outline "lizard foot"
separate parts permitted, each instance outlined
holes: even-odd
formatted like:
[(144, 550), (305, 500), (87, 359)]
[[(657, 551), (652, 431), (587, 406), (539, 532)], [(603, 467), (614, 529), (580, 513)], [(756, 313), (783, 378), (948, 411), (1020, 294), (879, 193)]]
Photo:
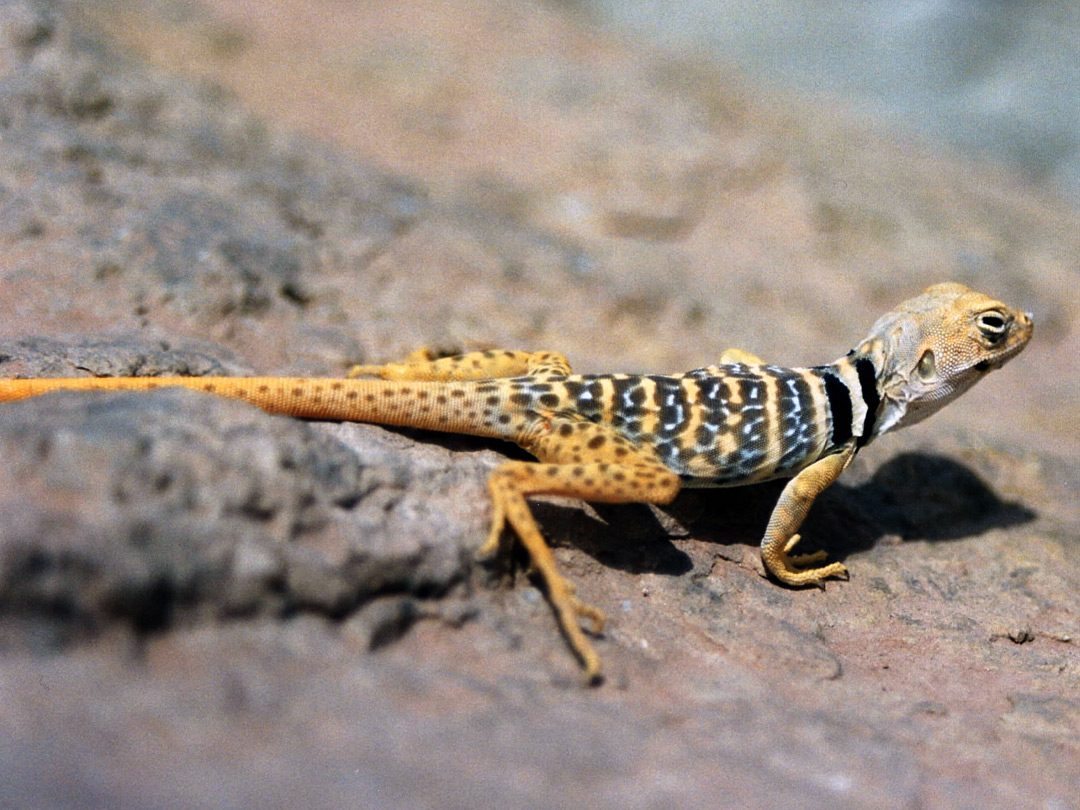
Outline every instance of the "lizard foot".
[[(530, 515), (525, 522), (519, 514), (516, 522), (508, 520), (508, 511), (514, 511), (515, 499), (495, 498), (491, 526), (487, 539), (477, 554), (482, 558), (490, 558), (498, 553), (503, 543), (505, 524), (511, 521), (530, 554), (532, 572), (541, 580), (549, 602), (554, 610), (560, 629), (582, 664), (589, 685), (597, 685), (602, 681), (601, 660), (584, 634), (580, 622), (586, 619), (591, 625), (591, 633), (601, 635), (606, 622), (606, 616), (601, 610), (580, 600), (576, 594), (576, 586), (558, 571), (551, 552), (541, 538)], [(524, 507), (523, 498), (520, 505)]]
[(771, 549), (763, 549), (763, 560), (768, 571), (783, 583), (794, 586), (821, 585), (823, 579), (834, 577), (848, 578), (848, 569), (841, 563), (831, 563), (823, 566), (808, 568), (803, 566), (821, 562), (828, 557), (823, 550), (809, 554), (789, 556), (789, 552), (801, 539), (800, 534), (795, 534), (787, 541), (782, 550), (776, 553), (770, 553)]
[(605, 614), (597, 608), (581, 601), (575, 594), (576, 589), (573, 583), (560, 575), (553, 576), (550, 572), (541, 575), (547, 588), (548, 598), (556, 612), (560, 628), (580, 660), (588, 683), (592, 685), (598, 684), (602, 679), (600, 658), (586, 638), (580, 624), (580, 620), (585, 619), (591, 622), (593, 635), (600, 635), (603, 631), (606, 620)]

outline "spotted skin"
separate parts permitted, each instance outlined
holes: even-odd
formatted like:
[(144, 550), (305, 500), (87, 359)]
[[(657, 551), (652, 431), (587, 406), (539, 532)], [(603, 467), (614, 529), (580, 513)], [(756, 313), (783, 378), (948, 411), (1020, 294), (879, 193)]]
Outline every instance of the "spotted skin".
[(159, 377), (0, 380), (0, 402), (59, 390), (147, 390), (177, 386), (244, 400), (269, 412), (305, 418), (372, 422), (485, 436), (515, 442), (536, 457), (537, 462), (509, 461), (497, 468), (488, 479), (494, 518), (482, 554), (497, 552), (508, 524), (526, 549), (544, 586), (561, 628), (592, 683), (600, 679), (601, 661), (580, 625), (584, 619), (600, 634), (605, 614), (577, 598), (574, 585), (562, 575), (527, 505), (528, 496), (561, 495), (599, 502), (667, 504), (685, 486), (731, 486), (790, 477), (769, 520), (761, 543), (764, 568), (782, 582), (796, 587), (847, 574), (841, 562), (818, 566), (826, 554), (792, 555), (799, 528), (817, 495), (833, 482), (863, 445), (887, 430), (920, 421), (1020, 352), (1032, 336), (1032, 317), (958, 284), (939, 284), (882, 317), (859, 346), (831, 364), (810, 368), (781, 368), (740, 350), (726, 351), (719, 364), (676, 375), (573, 375), (565, 356), (554, 352), (488, 351), (437, 359), (422, 349), (400, 363), (352, 368), (348, 379)]

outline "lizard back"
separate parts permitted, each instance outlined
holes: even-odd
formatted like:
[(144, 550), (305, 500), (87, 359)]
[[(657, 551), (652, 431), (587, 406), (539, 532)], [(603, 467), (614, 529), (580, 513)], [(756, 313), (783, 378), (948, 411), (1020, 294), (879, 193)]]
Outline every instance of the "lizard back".
[(682, 477), (686, 486), (726, 486), (791, 476), (850, 437), (854, 408), (846, 381), (831, 367), (791, 369), (762, 365), (733, 364), (713, 366), (678, 375), (578, 375), (508, 379), (508, 394), (515, 408), (534, 413), (571, 416), (609, 425), (635, 445), (651, 447), (664, 464)]

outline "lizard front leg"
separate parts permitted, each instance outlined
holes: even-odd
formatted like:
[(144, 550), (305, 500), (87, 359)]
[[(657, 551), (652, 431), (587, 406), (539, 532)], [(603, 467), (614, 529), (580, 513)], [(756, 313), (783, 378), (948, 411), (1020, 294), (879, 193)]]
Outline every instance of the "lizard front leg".
[(602, 611), (577, 599), (575, 585), (560, 573), (553, 553), (542, 536), (525, 500), (529, 496), (542, 494), (568, 496), (594, 502), (624, 503), (639, 502), (662, 504), (670, 502), (681, 488), (680, 478), (661, 463), (650, 450), (635, 445), (605, 425), (564, 417), (544, 418), (521, 445), (539, 458), (540, 462), (510, 461), (497, 468), (488, 481), (493, 504), (493, 519), (489, 537), (480, 554), (495, 553), (504, 527), (508, 522), (529, 554), (532, 565), (543, 584), (564, 635), (582, 664), (590, 683), (599, 682), (601, 661), (580, 627), (581, 618), (591, 622), (596, 633), (601, 632), (606, 618)]
[(814, 568), (801, 567), (825, 560), (825, 552), (821, 551), (807, 555), (790, 556), (789, 553), (801, 538), (797, 531), (817, 496), (836, 480), (854, 456), (856, 445), (851, 442), (839, 452), (820, 459), (804, 469), (789, 481), (772, 513), (761, 543), (762, 560), (767, 570), (778, 579), (788, 585), (799, 586), (817, 584), (824, 578), (847, 576), (847, 569), (842, 563), (836, 563)]

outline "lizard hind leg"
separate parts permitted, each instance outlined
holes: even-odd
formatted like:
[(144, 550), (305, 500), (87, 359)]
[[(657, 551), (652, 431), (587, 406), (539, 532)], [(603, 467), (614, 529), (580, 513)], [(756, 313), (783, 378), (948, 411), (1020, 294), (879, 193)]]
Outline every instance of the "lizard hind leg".
[(422, 348), (412, 352), (403, 362), (380, 365), (357, 365), (350, 368), (346, 377), (374, 376), (389, 380), (432, 381), (452, 381), (506, 378), (531, 375), (540, 376), (560, 376), (570, 374), (570, 365), (564, 355), (552, 351), (530, 352), (507, 350), (492, 350), (472, 352), (449, 357), (436, 358), (430, 350)]
[(494, 511), (491, 531), (481, 553), (490, 554), (497, 550), (504, 525), (509, 522), (529, 555), (532, 566), (542, 582), (561, 629), (574, 652), (578, 656), (591, 683), (600, 682), (601, 660), (581, 629), (580, 620), (588, 620), (596, 633), (601, 632), (605, 621), (603, 611), (578, 599), (575, 585), (559, 571), (554, 555), (542, 536), (525, 500), (532, 495), (556, 495), (580, 498), (587, 501), (618, 503), (642, 502), (663, 504), (673, 499), (681, 487), (680, 478), (663, 465), (649, 450), (638, 447), (607, 426), (566, 418), (544, 420), (539, 431), (522, 445), (539, 458), (539, 462), (510, 461), (501, 466), (490, 476), (489, 485)]

